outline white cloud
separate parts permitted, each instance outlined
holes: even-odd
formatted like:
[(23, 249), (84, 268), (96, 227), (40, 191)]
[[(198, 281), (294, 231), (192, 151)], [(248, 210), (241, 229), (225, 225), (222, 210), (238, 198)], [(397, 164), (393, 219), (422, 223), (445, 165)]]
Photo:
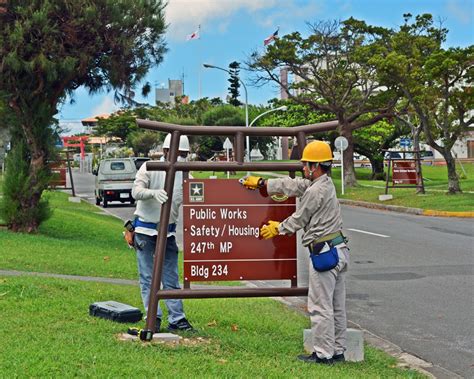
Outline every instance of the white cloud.
[(287, 31), (293, 28), (292, 20), (304, 20), (311, 22), (311, 17), (321, 12), (325, 1), (311, 1), (304, 5), (295, 1), (288, 0), (280, 3), (267, 15), (258, 20), (259, 24), (265, 27), (272, 28), (278, 25), (281, 26), (282, 31), (281, 35), (286, 34)]
[(292, 27), (292, 20), (301, 20), (321, 12), (325, 0), (314, 0), (304, 3), (299, 0), (170, 0), (165, 10), (166, 14), (166, 21), (169, 26), (167, 34), (167, 38), (171, 40), (185, 42), (186, 36), (197, 30), (198, 25), (201, 25), (202, 33), (206, 33), (211, 27), (221, 33), (225, 32), (229, 24), (229, 18), (235, 13), (242, 11), (248, 12), (249, 16), (254, 18), (257, 23), (267, 28), (271, 29), (279, 25), (282, 26), (282, 32), (287, 29)]
[(473, 12), (473, 4), (470, 0), (464, 1), (453, 0), (449, 0), (446, 6), (448, 13), (452, 15), (456, 20), (463, 24), (470, 24), (472, 20)]
[(106, 113), (111, 113), (117, 111), (119, 108), (114, 102), (113, 98), (110, 96), (105, 96), (102, 100), (102, 102), (94, 108), (93, 109), (91, 113), (90, 117)]

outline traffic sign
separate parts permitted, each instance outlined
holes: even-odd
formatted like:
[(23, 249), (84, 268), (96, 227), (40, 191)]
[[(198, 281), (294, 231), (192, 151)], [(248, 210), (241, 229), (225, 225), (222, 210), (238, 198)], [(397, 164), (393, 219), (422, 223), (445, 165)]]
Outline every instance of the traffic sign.
[(223, 148), (227, 150), (228, 149), (233, 149), (233, 145), (229, 139), (230, 138), (226, 138), (225, 142), (224, 140)]
[(411, 139), (409, 138), (400, 138), (399, 146), (400, 145), (402, 147), (407, 147), (411, 146), (412, 142), (411, 144)]
[(348, 141), (345, 137), (341, 136), (340, 136), (336, 138), (334, 143), (337, 150), (342, 151), (346, 150), (348, 146)]

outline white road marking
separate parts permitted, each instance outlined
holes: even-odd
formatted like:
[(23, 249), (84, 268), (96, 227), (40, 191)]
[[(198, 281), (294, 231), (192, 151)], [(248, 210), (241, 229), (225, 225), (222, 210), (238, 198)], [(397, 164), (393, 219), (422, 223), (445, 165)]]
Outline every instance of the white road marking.
[(355, 229), (348, 228), (347, 230), (353, 231), (366, 234), (377, 236), (385, 238), (389, 238), (391, 236), (380, 234), (374, 233), (366, 231)]

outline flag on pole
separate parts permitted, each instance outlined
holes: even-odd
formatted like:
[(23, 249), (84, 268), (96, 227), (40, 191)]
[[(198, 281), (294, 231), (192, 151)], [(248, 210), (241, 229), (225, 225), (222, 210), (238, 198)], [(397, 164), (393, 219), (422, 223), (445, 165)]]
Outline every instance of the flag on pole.
[(199, 39), (200, 37), (200, 24), (197, 29), (194, 33), (187, 35), (186, 39), (187, 41), (195, 39)]
[(279, 28), (277, 28), (277, 30), (271, 35), (264, 40), (264, 46), (266, 46), (271, 43), (274, 39), (278, 38), (278, 34)]

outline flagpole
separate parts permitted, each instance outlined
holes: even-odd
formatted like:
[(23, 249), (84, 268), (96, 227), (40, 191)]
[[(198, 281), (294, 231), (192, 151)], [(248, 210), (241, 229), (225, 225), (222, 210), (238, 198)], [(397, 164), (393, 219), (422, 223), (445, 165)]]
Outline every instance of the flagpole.
[[(201, 89), (202, 81), (201, 83), (202, 69), (202, 45), (201, 47), (202, 42), (200, 41), (199, 44), (198, 50), (199, 52), (199, 58), (200, 62), (199, 62), (198, 81), (198, 99), (201, 99)], [(201, 40), (201, 25), (199, 25), (198, 28), (198, 38)]]

